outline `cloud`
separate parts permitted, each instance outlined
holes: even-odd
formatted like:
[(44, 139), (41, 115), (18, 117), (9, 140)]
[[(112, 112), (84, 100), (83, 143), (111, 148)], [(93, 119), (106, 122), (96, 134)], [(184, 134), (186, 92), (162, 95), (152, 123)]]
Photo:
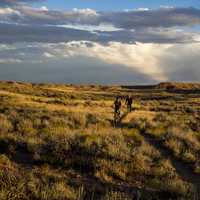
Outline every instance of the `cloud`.
[[(92, 16), (90, 17), (97, 16), (100, 14), (96, 13), (98, 12), (92, 9), (86, 8), (88, 9), (80, 9), (74, 8), (73, 11), (75, 14), (86, 16)], [(66, 14), (68, 13), (66, 12), (65, 12)]]
[(5, 43), (28, 42), (58, 43), (63, 42), (68, 42), (76, 40), (76, 41), (87, 40), (100, 43), (105, 44), (112, 41), (114, 42), (131, 43), (139, 42), (146, 43), (192, 43), (200, 41), (200, 34), (193, 32), (187, 32), (179, 29), (159, 28), (155, 29), (149, 28), (142, 28), (134, 30), (127, 30), (103, 31), (95, 30), (91, 31), (83, 30), (72, 28), (68, 28), (53, 26), (30, 25), (8, 24), (4, 23), (0, 23), (0, 43)]
[[(101, 12), (90, 9), (75, 9), (71, 11), (50, 10), (41, 8), (34, 8), (27, 6), (16, 6), (14, 7), (18, 12), (22, 13), (20, 20), (21, 23), (36, 24), (47, 24), (56, 25), (60, 24), (64, 25), (69, 24), (93, 25), (110, 24), (114, 25), (117, 28), (130, 29), (134, 29), (140, 27), (164, 27), (183, 26), (200, 25), (200, 9), (194, 8), (162, 8), (154, 10), (148, 9), (142, 9), (125, 11), (117, 12)], [(13, 22), (12, 17), (9, 22)]]
[[(172, 80), (181, 81), (185, 80), (190, 81), (200, 81), (199, 75), (200, 71), (199, 64), (199, 58), (200, 46), (198, 43), (192, 44), (165, 44), (143, 43), (129, 44), (117, 42), (109, 42), (106, 46), (101, 44), (102, 43), (87, 41), (73, 41), (65, 43), (18, 43), (10, 45), (3, 45), (4, 51), (0, 51), (0, 58), (5, 58), (0, 64), (2, 63), (6, 64), (6, 62), (14, 65), (14, 61), (20, 61), (20, 64), (26, 63), (26, 64), (31, 65), (40, 63), (44, 70), (47, 69), (49, 65), (59, 71), (57, 64), (61, 65), (63, 70), (66, 67), (70, 68), (72, 74), (74, 74), (74, 78), (76, 78), (75, 71), (79, 68), (79, 75), (87, 69), (87, 60), (93, 60), (93, 68), (89, 69), (95, 72), (92, 80), (99, 76), (99, 73), (103, 73), (104, 68), (100, 68), (101, 64), (104, 66), (112, 66), (113, 71), (120, 66), (120, 70), (122, 74), (126, 71), (132, 72), (134, 74), (140, 75), (142, 84), (146, 78), (146, 80), (153, 80), (156, 82)], [(72, 66), (69, 66), (69, 61), (76, 60), (76, 66), (74, 70)], [(14, 59), (9, 61), (10, 58)]]
[(129, 29), (133, 29), (137, 27), (167, 27), (180, 26), (184, 26), (200, 24), (200, 11), (199, 9), (191, 8), (160, 8), (162, 9), (152, 10), (135, 10), (127, 12), (116, 12), (106, 13), (101, 16), (99, 21), (104, 22), (111, 23), (117, 27), (122, 28)]
[(12, 45), (4, 44), (0, 44), (0, 52), (3, 51), (11, 50), (15, 50), (17, 48)]
[(8, 16), (6, 17), (16, 15), (20, 15), (20, 12), (14, 9), (10, 8), (0, 8), (0, 15), (3, 17)]
[[(184, 28), (188, 26), (200, 24), (200, 10), (193, 8), (162, 8), (155, 10), (142, 9), (129, 11), (115, 12), (100, 12), (90, 9), (75, 9), (71, 11), (48, 10), (46, 7), (37, 8), (33, 8), (29, 6), (21, 5), (10, 8), (0, 8), (0, 42), (5, 42), (9, 43), (16, 42), (43, 42), (67, 42), (73, 40), (88, 40), (89, 37), (91, 41), (106, 43), (112, 41), (127, 43), (143, 42), (150, 43), (182, 43), (199, 42), (199, 32), (192, 31), (191, 27), (187, 30)], [(185, 26), (181, 29), (176, 27), (178, 26)], [(55, 37), (55, 35), (59, 35), (59, 37)]]
[(158, 45), (137, 43), (136, 45), (132, 44), (124, 44), (117, 42), (111, 42), (106, 46), (100, 45), (102, 44), (87, 41), (83, 41), (79, 42), (75, 41), (74, 42), (64, 43), (49, 49), (49, 53), (57, 58), (62, 57), (76, 57), (80, 56), (96, 58), (101, 60), (112, 65), (116, 64), (117, 65), (121, 65), (132, 69), (132, 70), (140, 73), (150, 77), (155, 80), (159, 81), (163, 81), (167, 80), (163, 70), (158, 65), (158, 58), (162, 52), (159, 48), (168, 48), (168, 45), (164, 46), (160, 46)]
[[(72, 11), (50, 10), (45, 7), (38, 8), (34, 8), (29, 6), (22, 5), (18, 5), (13, 7), (16, 11), (21, 13), (21, 16), (18, 20), (18, 22), (28, 24), (47, 25), (66, 25), (71, 24), (75, 25), (79, 24), (84, 25), (94, 25), (98, 26), (102, 24), (110, 24), (118, 28), (128, 29), (132, 29), (144, 27), (163, 27), (186, 26), (200, 25), (200, 9), (194, 8), (162, 8), (154, 10), (148, 9), (141, 9), (125, 11), (117, 12), (102, 12), (90, 9), (73, 9)], [(8, 22), (17, 22), (11, 16)]]
[(44, 57), (49, 58), (53, 58), (55, 56), (47, 52), (44, 52), (43, 56), (44, 54)]
[(93, 34), (87, 31), (78, 30), (72, 29), (68, 29), (56, 27), (42, 26), (38, 26), (10, 24), (0, 23), (0, 43), (6, 43), (27, 42), (44, 42), (48, 43), (55, 42), (59, 42), (75, 40), (85, 40), (88, 38), (95, 39), (95, 34)]
[[(71, 11), (50, 10), (45, 7), (38, 8), (22, 5), (18, 5), (12, 7), (0, 8), (0, 43), (7, 42), (7, 43), (18, 42), (44, 42), (48, 43), (55, 42), (66, 42), (74, 40), (89, 40), (96, 42), (106, 43), (113, 41), (127, 43), (143, 42), (150, 43), (182, 43), (199, 42), (199, 32), (195, 31), (192, 31), (191, 25), (198, 25), (200, 22), (200, 10), (193, 8), (162, 8), (155, 10), (142, 9), (129, 11), (115, 12), (100, 12), (90, 9), (75, 9)], [(182, 29), (176, 27), (178, 26), (183, 26)], [(186, 30), (187, 25), (191, 27)], [(60, 37), (55, 37), (56, 34)]]
[(8, 6), (15, 5), (16, 5), (20, 3), (30, 3), (38, 1), (43, 1), (41, 0), (1, 0), (0, 2), (0, 6), (6, 6), (10, 5)]
[(16, 80), (20, 81), (43, 82), (50, 82), (76, 84), (129, 84), (150, 83), (154, 83), (150, 78), (145, 76), (130, 69), (119, 65), (112, 65), (105, 63), (100, 60), (97, 61), (96, 59), (79, 57), (80, 58), (73, 57), (66, 59), (62, 60), (62, 59), (54, 61), (55, 60), (50, 59), (49, 62), (37, 63), (29, 63), (27, 66), (27, 63), (11, 64), (0, 64), (0, 80)]
[[(93, 61), (93, 63), (100, 63), (104, 66), (112, 66), (112, 71), (116, 67), (120, 68), (121, 73), (128, 70), (142, 77), (143, 82), (146, 79), (155, 81), (178, 80), (199, 80), (198, 74), (200, 73), (198, 61), (200, 49), (200, 32), (193, 26), (200, 25), (200, 10), (193, 8), (162, 8), (155, 10), (145, 9), (141, 9), (117, 12), (101, 12), (90, 9), (75, 9), (71, 11), (49, 10), (47, 7), (35, 8), (20, 3), (15, 1), (4, 1), (1, 5), (6, 4), (6, 7), (0, 7), (0, 65), (7, 64), (11, 65), (24, 64), (34, 66), (38, 63), (47, 67), (54, 64), (55, 70), (59, 62), (63, 69), (65, 65), (70, 60), (76, 60), (76, 64), (80, 69), (83, 63), (83, 72), (86, 68), (88, 60)], [(89, 68), (92, 70), (102, 70), (98, 64), (94, 64), (94, 68)], [(191, 73), (188, 72), (191, 68)]]
[(0, 64), (13, 64), (22, 63), (22, 60), (18, 59), (9, 58), (5, 59), (0, 58), (2, 59), (0, 59)]

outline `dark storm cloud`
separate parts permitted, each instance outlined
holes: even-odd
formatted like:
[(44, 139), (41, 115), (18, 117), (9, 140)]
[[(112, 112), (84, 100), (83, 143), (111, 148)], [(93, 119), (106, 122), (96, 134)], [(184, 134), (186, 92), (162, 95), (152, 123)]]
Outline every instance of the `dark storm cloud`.
[(34, 42), (53, 43), (64, 42), (75, 41), (88, 40), (97, 42), (106, 43), (111, 41), (128, 42), (132, 41), (133, 43), (135, 40), (135, 36), (132, 34), (125, 31), (119, 31), (107, 33), (108, 32), (100, 32), (93, 33), (89, 31), (66, 28), (51, 26), (24, 25), (20, 25), (10, 24), (0, 23), (0, 43), (5, 43), (28, 42)]
[[(38, 9), (27, 6), (15, 6), (11, 8), (4, 8), (0, 9), (0, 17), (1, 21), (0, 28), (0, 43), (25, 42), (66, 42), (72, 40), (88, 40), (105, 43), (111, 41), (115, 41), (127, 43), (134, 43), (135, 41), (142, 42), (165, 43), (173, 43), (196, 42), (195, 37), (197, 33), (179, 31), (177, 33), (175, 26), (188, 26), (200, 24), (200, 10), (193, 8), (176, 8), (152, 10), (142, 11), (138, 10), (118, 12), (97, 12), (91, 9), (87, 9), (68, 11), (61, 11), (44, 9)], [(102, 30), (87, 31), (87, 27), (85, 30), (80, 30), (82, 25), (86, 25), (91, 27), (98, 26), (102, 27)], [(106, 25), (111, 24), (116, 30), (112, 31), (108, 31)], [(70, 25), (72, 28), (66, 27)]]
[[(20, 5), (9, 8), (1, 8), (0, 11), (0, 43), (25, 42), (66, 42), (72, 40), (90, 40), (104, 43), (111, 41), (116, 41), (128, 43), (133, 43), (136, 41), (141, 42), (172, 43), (195, 42), (195, 37), (197, 34), (189, 32), (177, 32), (175, 26), (191, 26), (200, 24), (200, 10), (193, 8), (176, 8), (152, 10), (142, 11), (138, 10), (118, 12), (97, 12), (91, 9), (87, 9), (68, 11), (60, 11), (44, 9), (38, 9), (23, 5)], [(102, 27), (102, 30), (87, 31), (90, 29), (81, 30), (80, 26), (85, 25), (92, 27)], [(112, 31), (108, 31), (106, 25), (111, 24), (116, 30)], [(6, 2), (17, 2), (15, 1), (3, 1)], [(72, 28), (66, 27), (70, 25)]]
[(186, 43), (197, 42), (196, 37), (197, 39), (198, 34), (196, 33), (191, 33), (193, 32), (188, 33), (181, 31), (176, 31), (172, 29), (158, 28), (160, 29), (143, 28), (139, 28), (133, 31), (127, 30), (114, 31), (107, 33), (109, 32), (102, 32), (98, 33), (101, 35), (102, 34), (101, 41), (107, 42), (111, 41), (115, 41), (125, 43), (133, 43), (137, 42), (146, 43), (158, 43), (163, 44), (168, 43), (166, 44), (181, 43)]
[(90, 32), (86, 31), (71, 29), (62, 28), (56, 27), (40, 26), (32, 25), (34, 26), (28, 25), (23, 25), (5, 24), (1, 24), (0, 22), (0, 42), (3, 43), (27, 42), (41, 42), (48, 43), (65, 42), (73, 40), (86, 40), (92, 37), (94, 41), (95, 39), (95, 35), (91, 34)]
[(119, 12), (115, 13), (107, 13), (103, 15), (100, 17), (100, 21), (111, 23), (115, 25), (116, 27), (128, 29), (133, 29), (137, 27), (163, 27), (182, 26), (186, 26), (191, 25), (200, 24), (200, 11), (199, 9), (191, 8), (172, 8), (168, 9), (163, 9), (154, 10), (140, 11)]
[(50, 62), (47, 64), (41, 63), (32, 64), (34, 63), (21, 63), (7, 64), (0, 65), (0, 80), (16, 80), (20, 81), (43, 82), (70, 83), (79, 84), (132, 84), (146, 83), (153, 83), (154, 81), (149, 77), (142, 74), (120, 65), (112, 65), (95, 59), (89, 58), (85, 58), (79, 57), (79, 59), (75, 58), (71, 58), (66, 61), (68, 62), (62, 60), (54, 62)]
[(0, 43), (5, 43), (28, 42), (33, 42), (54, 43), (63, 42), (76, 41), (87, 40), (95, 42), (99, 42), (103, 44), (114, 41), (116, 42), (129, 43), (141, 42), (146, 43), (181, 43), (196, 42), (195, 37), (198, 34), (192, 33), (178, 32), (168, 29), (144, 29), (142, 28), (134, 31), (126, 30), (110, 31), (108, 32), (104, 31), (100, 31), (92, 32), (84, 30), (80, 30), (71, 28), (65, 28), (61, 27), (38, 25), (28, 25), (10, 24), (0, 23)]

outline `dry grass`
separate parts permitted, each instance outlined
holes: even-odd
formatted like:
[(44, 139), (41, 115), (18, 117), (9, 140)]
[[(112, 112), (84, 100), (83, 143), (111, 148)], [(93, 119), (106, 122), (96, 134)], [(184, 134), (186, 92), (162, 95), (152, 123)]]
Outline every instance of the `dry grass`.
[[(129, 89), (119, 87), (87, 86), (56, 85), (50, 84), (30, 84), (10, 82), (1, 82), (0, 88), (0, 199), (4, 200), (8, 199), (19, 200), (28, 199), (55, 200), (76, 199), (80, 200), (85, 199), (113, 200), (117, 199), (132, 199), (139, 195), (143, 199), (163, 199), (160, 194), (164, 193), (170, 198), (192, 199), (194, 186), (181, 178), (177, 173), (170, 160), (162, 157), (161, 153), (146, 141), (141, 133), (145, 133), (162, 142), (162, 144), (172, 151), (176, 157), (192, 164), (196, 173), (200, 172), (199, 154), (200, 150), (199, 119), (198, 102), (199, 96), (195, 94), (190, 97), (180, 94), (174, 95), (165, 91), (149, 90), (151, 91), (133, 90), (134, 100), (134, 112), (126, 115), (122, 122), (121, 127), (112, 128), (112, 105), (115, 95), (126, 95), (131, 93)], [(147, 192), (138, 193), (142, 188), (147, 188)], [(190, 109), (183, 109), (183, 105)], [(125, 106), (122, 113), (126, 113)], [(136, 187), (138, 192), (133, 193)]]

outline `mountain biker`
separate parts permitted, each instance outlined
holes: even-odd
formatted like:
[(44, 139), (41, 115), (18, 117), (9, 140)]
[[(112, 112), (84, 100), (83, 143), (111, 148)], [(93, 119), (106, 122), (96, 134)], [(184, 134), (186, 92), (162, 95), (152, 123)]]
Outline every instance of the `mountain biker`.
[(119, 96), (117, 96), (114, 102), (114, 110), (115, 114), (120, 114), (121, 105), (121, 101)]
[(132, 111), (133, 98), (131, 96), (127, 96), (126, 99), (127, 111), (130, 112)]
[(125, 98), (125, 103), (127, 106), (128, 109), (128, 104), (129, 98), (128, 94)]

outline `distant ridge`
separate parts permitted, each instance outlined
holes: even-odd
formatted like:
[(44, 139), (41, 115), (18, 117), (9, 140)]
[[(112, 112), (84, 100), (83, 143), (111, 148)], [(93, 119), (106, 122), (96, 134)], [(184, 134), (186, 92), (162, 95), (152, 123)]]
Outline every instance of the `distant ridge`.
[[(121, 85), (120, 87), (128, 89), (149, 89), (166, 90), (200, 90), (200, 82), (161, 82), (161, 83), (153, 85)], [(35, 83), (19, 81), (5, 80), (0, 80), (0, 83), (21, 85), (40, 85), (44, 83), (36, 83)], [(96, 84), (91, 85), (87, 84), (80, 84), (80, 86), (91, 86), (89, 87), (102, 86), (100, 85), (94, 85)], [(49, 85), (63, 85), (64, 83), (61, 84), (57, 83), (52, 83), (48, 82), (50, 83), (46, 83), (43, 84)], [(72, 86), (74, 84), (64, 84), (66, 85), (70, 85)], [(109, 87), (109, 85), (105, 86), (105, 85), (101, 87)]]
[(180, 82), (163, 82), (154, 87), (157, 89), (168, 89), (183, 90), (194, 90), (198, 89), (199, 91), (200, 87), (200, 83), (190, 83), (182, 82), (184, 83)]
[(179, 82), (162, 82), (156, 85), (144, 85), (122, 86), (122, 88), (131, 89), (152, 89), (169, 90), (200, 90), (200, 83), (195, 83)]

